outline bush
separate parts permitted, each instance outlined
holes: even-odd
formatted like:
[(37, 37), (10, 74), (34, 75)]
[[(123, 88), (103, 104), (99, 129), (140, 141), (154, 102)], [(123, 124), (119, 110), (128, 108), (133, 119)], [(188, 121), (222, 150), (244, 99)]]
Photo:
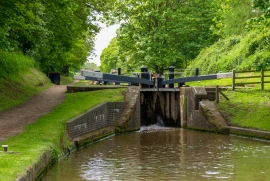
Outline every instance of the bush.
[[(259, 66), (266, 67), (270, 65), (270, 30), (262, 31), (254, 30), (242, 36), (233, 36), (225, 39), (221, 39), (217, 42), (211, 46), (203, 50), (194, 61), (190, 64), (188, 68), (195, 68), (200, 67), (201, 74), (211, 74), (221, 72), (229, 72), (233, 69), (242, 70), (254, 70)], [(190, 76), (187, 71), (185, 75)]]
[(0, 79), (1, 77), (6, 78), (12, 76), (15, 74), (16, 75), (20, 72), (27, 71), (30, 67), (34, 67), (35, 63), (34, 60), (22, 54), (10, 52), (6, 52), (0, 51)]

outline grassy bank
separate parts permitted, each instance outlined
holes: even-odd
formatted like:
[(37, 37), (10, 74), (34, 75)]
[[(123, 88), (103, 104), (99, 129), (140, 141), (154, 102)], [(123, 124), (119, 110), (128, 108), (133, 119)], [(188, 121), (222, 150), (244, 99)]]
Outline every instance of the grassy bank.
[[(226, 100), (225, 98), (221, 97), (221, 101), (218, 105), (219, 110), (232, 126), (237, 126), (241, 127), (257, 129), (261, 130), (270, 131), (270, 88), (270, 84), (265, 84), (265, 90), (260, 90), (260, 85), (255, 84), (250, 87), (239, 87), (234, 91), (230, 89), (222, 92), (230, 99)], [(222, 79), (218, 80), (212, 80), (197, 82), (186, 83), (191, 86), (217, 86), (215, 85), (224, 86), (231, 86), (232, 79)], [(246, 81), (247, 80), (241, 80)]]
[(237, 126), (241, 127), (257, 129), (261, 130), (270, 131), (270, 91), (263, 91), (253, 88), (255, 89), (238, 89), (234, 91), (230, 90), (224, 92), (229, 99), (229, 100), (222, 99), (218, 106), (220, 111), (226, 119), (230, 122), (232, 126)]
[(37, 70), (34, 61), (30, 58), (23, 55), (14, 53), (0, 52), (0, 108), (0, 112), (20, 104), (27, 100), (34, 95), (41, 91), (46, 89), (51, 85), (50, 81), (45, 74)]
[(73, 82), (73, 77), (61, 76), (60, 79), (60, 85), (65, 85), (69, 84)]
[[(117, 89), (115, 90), (107, 90), (88, 92), (79, 93), (73, 94), (67, 94), (64, 102), (56, 107), (53, 112), (50, 113), (41, 118), (36, 122), (32, 124), (27, 126), (22, 134), (8, 139), (7, 141), (1, 142), (1, 145), (5, 144), (9, 145), (9, 150), (12, 151), (19, 152), (19, 154), (5, 154), (0, 152), (0, 180), (11, 181), (15, 180), (17, 176), (25, 172), (25, 169), (29, 167), (31, 164), (36, 162), (44, 151), (47, 150), (53, 149), (57, 157), (61, 152), (61, 148), (60, 142), (64, 134), (66, 123), (67, 121), (76, 116), (103, 102), (118, 101), (123, 101), (123, 96), (122, 92), (126, 89)], [(67, 140), (61, 143), (67, 146), (69, 145), (69, 141)]]
[[(242, 36), (231, 36), (225, 39), (221, 39), (217, 42), (211, 46), (201, 51), (195, 60), (192, 61), (188, 68), (200, 68), (200, 73), (207, 74), (216, 73), (221, 71), (225, 72), (230, 71), (233, 69), (244, 70), (251, 70), (257, 67), (270, 67), (270, 46), (269, 42), (270, 32), (269, 28), (262, 31), (254, 30), (250, 31)], [(186, 74), (190, 74), (187, 71)]]

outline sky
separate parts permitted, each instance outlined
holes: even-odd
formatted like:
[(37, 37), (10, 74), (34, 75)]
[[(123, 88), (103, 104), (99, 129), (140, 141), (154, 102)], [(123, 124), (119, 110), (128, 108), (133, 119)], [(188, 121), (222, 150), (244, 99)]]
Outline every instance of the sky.
[(116, 35), (116, 31), (119, 27), (121, 25), (115, 25), (107, 27), (106, 26), (105, 24), (100, 24), (101, 28), (101, 31), (97, 34), (95, 42), (94, 51), (95, 56), (92, 56), (88, 57), (88, 61), (91, 62), (93, 62), (99, 66), (100, 66), (100, 56), (102, 52), (102, 50), (108, 46), (111, 39), (115, 37)]

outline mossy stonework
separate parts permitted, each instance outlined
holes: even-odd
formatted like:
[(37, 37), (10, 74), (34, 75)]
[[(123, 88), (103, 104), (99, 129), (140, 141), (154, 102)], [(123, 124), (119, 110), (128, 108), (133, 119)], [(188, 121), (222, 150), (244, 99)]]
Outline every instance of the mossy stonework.
[(123, 114), (120, 118), (120, 119), (116, 121), (115, 130), (116, 133), (120, 133), (138, 130), (140, 129), (140, 88), (138, 87), (130, 87), (127, 91), (126, 93), (125, 100), (127, 103), (126, 109), (125, 110)]
[(56, 160), (56, 159), (53, 155), (53, 151), (51, 150), (43, 153), (40, 157), (38, 162), (34, 164), (29, 168), (26, 171), (26, 173), (16, 179), (18, 181), (28, 181), (39, 180), (42, 176), (50, 167)]
[(140, 116), (139, 87), (129, 87), (126, 93), (125, 100), (127, 102), (108, 103), (104, 103), (90, 110), (85, 113), (78, 116), (67, 122), (67, 130), (64, 134), (60, 142), (60, 151), (54, 150), (45, 151), (40, 157), (38, 161), (28, 168), (24, 174), (16, 179), (22, 181), (27, 181), (38, 180), (51, 165), (61, 157), (68, 155), (74, 150), (78, 149), (89, 144), (116, 133), (121, 133), (125, 132), (134, 131), (140, 129)]
[(181, 125), (185, 128), (198, 130), (211, 131), (216, 132), (216, 131), (215, 127), (207, 122), (205, 118), (201, 113), (199, 110), (199, 101), (207, 99), (207, 93), (203, 87), (181, 87), (180, 90), (181, 106), (182, 112), (180, 109), (181, 115)]

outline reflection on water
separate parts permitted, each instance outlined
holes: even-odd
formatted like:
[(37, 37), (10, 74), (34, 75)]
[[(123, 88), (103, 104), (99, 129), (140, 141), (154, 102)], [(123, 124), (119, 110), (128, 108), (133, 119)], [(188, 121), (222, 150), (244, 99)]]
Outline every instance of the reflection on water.
[(94, 144), (75, 152), (65, 159), (56, 164), (42, 180), (49, 181), (60, 181), (105, 180), (248, 180), (270, 180), (270, 143), (263, 141), (257, 141), (247, 138), (184, 130), (179, 128), (170, 128), (153, 125), (146, 127), (142, 127), (140, 131), (127, 134), (114, 136)]

